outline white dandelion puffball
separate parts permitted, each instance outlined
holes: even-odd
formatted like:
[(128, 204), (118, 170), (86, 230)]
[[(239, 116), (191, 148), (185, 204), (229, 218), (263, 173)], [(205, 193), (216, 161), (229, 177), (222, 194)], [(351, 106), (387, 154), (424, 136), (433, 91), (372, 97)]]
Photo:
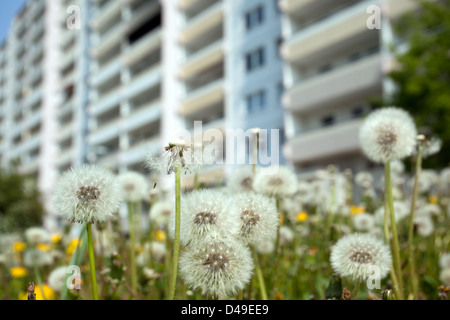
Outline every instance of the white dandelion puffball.
[(235, 169), (232, 171), (227, 180), (227, 187), (233, 192), (237, 193), (244, 192), (248, 192), (253, 190), (253, 170), (252, 166), (244, 166)]
[(375, 224), (375, 219), (373, 215), (365, 213), (357, 215), (356, 214), (353, 218), (353, 224), (355, 228), (356, 231), (365, 232), (369, 231), (374, 228)]
[(355, 183), (361, 186), (366, 189), (371, 188), (373, 184), (373, 176), (371, 173), (364, 171), (360, 171), (362, 172), (358, 172), (355, 176)]
[(418, 234), (423, 237), (427, 237), (431, 235), (433, 233), (434, 229), (434, 224), (432, 218), (429, 216), (416, 216), (414, 220), (414, 226), (416, 229)]
[(298, 180), (294, 171), (287, 167), (283, 166), (279, 166), (277, 167), (265, 168), (261, 168), (257, 173), (253, 182), (253, 189), (258, 193), (264, 194), (268, 196), (280, 197), (289, 196), (293, 195), (298, 189)]
[[(394, 206), (395, 219), (396, 223), (397, 223), (405, 218), (409, 216), (410, 210), (410, 204), (405, 201), (402, 201), (394, 200), (393, 204)], [(375, 213), (376, 222), (381, 225), (384, 225), (384, 206), (382, 206), (376, 210)], [(389, 223), (390, 226), (390, 213), (388, 209)]]
[(290, 227), (286, 226), (281, 226), (279, 232), (280, 241), (280, 245), (287, 245), (291, 243), (294, 239), (295, 235), (293, 230)]
[[(199, 241), (225, 237), (234, 237), (238, 235), (240, 231), (240, 212), (238, 207), (232, 203), (232, 198), (219, 191), (212, 189), (205, 189), (201, 190), (195, 190), (186, 195), (182, 198), (181, 205), (180, 241), (183, 245), (187, 245), (191, 242), (195, 242)], [(174, 237), (175, 231), (175, 213), (169, 222), (169, 231), (172, 237)]]
[(275, 251), (275, 245), (274, 241), (266, 240), (262, 240), (264, 241), (260, 241), (255, 244), (255, 249), (258, 253), (263, 254), (269, 254)]
[(373, 161), (379, 163), (385, 163), (402, 159), (413, 154), (416, 146), (417, 129), (413, 120), (409, 113), (402, 109), (395, 107), (387, 107), (372, 112), (365, 120), (360, 129), (359, 138), (362, 149), (366, 156)]
[(172, 217), (174, 213), (174, 206), (172, 202), (163, 200), (155, 203), (151, 206), (149, 213), (149, 217), (151, 221), (160, 226), (164, 226), (168, 225), (171, 216)]
[(450, 253), (446, 253), (442, 255), (439, 260), (439, 264), (442, 269), (450, 269)]
[(45, 243), (43, 244), (50, 242), (50, 238), (51, 238), (50, 234), (46, 229), (39, 227), (31, 227), (25, 230), (25, 237), (27, 241), (31, 244), (38, 244)]
[(444, 285), (449, 286), (450, 286), (450, 268), (448, 268), (440, 271), (439, 279), (441, 280)]
[(53, 259), (52, 255), (48, 252), (37, 249), (32, 249), (34, 250), (26, 250), (24, 254), (23, 261), (25, 266), (30, 267), (38, 266), (39, 267), (48, 266), (52, 264), (53, 263)]
[(334, 271), (342, 277), (349, 278), (352, 280), (364, 281), (376, 271), (382, 280), (389, 273), (392, 262), (392, 259), (389, 247), (382, 241), (369, 234), (363, 234), (356, 233), (347, 235), (342, 238), (332, 247), (330, 259)]
[(85, 222), (103, 222), (112, 216), (112, 214), (118, 210), (121, 202), (120, 186), (116, 176), (106, 169), (92, 165), (85, 165), (65, 172), (59, 179), (56, 185), (54, 195), (54, 203), (58, 213), (67, 219), (67, 221), (80, 223)]
[(129, 171), (130, 172), (123, 173), (118, 176), (118, 180), (120, 184), (122, 199), (127, 202), (137, 202), (142, 201), (146, 199), (148, 195), (148, 184), (146, 178), (141, 174), (137, 172)]
[(253, 264), (250, 249), (241, 242), (230, 238), (225, 241), (205, 242), (199, 244), (188, 248), (181, 253), (179, 260), (180, 275), (192, 290), (201, 290), (202, 295), (223, 297), (235, 295), (238, 291), (243, 289), (249, 282), (252, 276)]
[(51, 288), (55, 291), (57, 292), (61, 292), (65, 285), (66, 277), (67, 274), (68, 278), (73, 273), (66, 273), (67, 269), (67, 266), (61, 266), (51, 271), (48, 277), (48, 283)]
[(250, 193), (236, 195), (233, 200), (234, 204), (239, 208), (240, 214), (240, 237), (248, 244), (253, 245), (260, 241), (266, 240), (271, 240), (275, 239), (279, 222), (279, 216), (274, 199), (258, 194), (252, 192)]

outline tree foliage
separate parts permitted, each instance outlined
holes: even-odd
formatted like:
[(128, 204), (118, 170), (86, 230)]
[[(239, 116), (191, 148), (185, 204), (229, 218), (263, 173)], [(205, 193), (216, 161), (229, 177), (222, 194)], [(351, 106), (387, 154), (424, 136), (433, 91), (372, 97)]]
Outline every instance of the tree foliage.
[(434, 136), (440, 138), (443, 142), (441, 151), (423, 162), (428, 167), (445, 167), (450, 165), (450, 23), (450, 1), (420, 1), (421, 8), (404, 16), (396, 27), (396, 34), (407, 41), (408, 49), (403, 53), (396, 53), (396, 57), (400, 67), (390, 73), (390, 77), (396, 85), (397, 90), (390, 103), (406, 109), (414, 116), (420, 132), (428, 136)]
[(35, 177), (20, 174), (13, 170), (0, 170), (0, 232), (6, 232), (21, 231), (29, 227), (42, 224), (42, 218), (44, 210), (40, 198), (40, 193), (37, 188)]

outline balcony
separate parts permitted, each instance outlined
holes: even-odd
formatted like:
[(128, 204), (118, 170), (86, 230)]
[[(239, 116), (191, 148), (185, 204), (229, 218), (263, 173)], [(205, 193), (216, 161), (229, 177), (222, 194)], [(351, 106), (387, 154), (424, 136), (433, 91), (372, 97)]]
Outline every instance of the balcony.
[(210, 7), (204, 11), (193, 18), (187, 21), (183, 31), (180, 36), (179, 40), (183, 45), (191, 41), (200, 36), (204, 33), (218, 25), (223, 23), (224, 10), (222, 1)]
[(155, 86), (161, 82), (161, 70), (160, 65), (156, 65), (158, 66), (151, 67), (141, 75), (136, 78), (122, 90), (124, 97), (130, 99), (146, 90), (151, 87)]
[(374, 39), (378, 39), (378, 32), (368, 29), (366, 25), (366, 21), (368, 16), (366, 10), (368, 5), (373, 4), (377, 4), (373, 1), (363, 1), (331, 14), (319, 21), (303, 28), (292, 36), (285, 44), (282, 48), (282, 54), (284, 59), (292, 63), (299, 63), (308, 64), (310, 60), (323, 60), (332, 56), (339, 52), (347, 50), (348, 47), (365, 44)]
[(343, 101), (366, 96), (370, 94), (381, 92), (382, 79), (381, 58), (380, 54), (376, 53), (354, 62), (343, 65), (322, 75), (318, 75), (300, 82), (284, 94), (283, 101), (284, 105), (293, 112), (304, 113), (314, 109), (332, 104), (336, 105)]
[(182, 67), (179, 74), (182, 79), (186, 79), (193, 76), (198, 73), (224, 60), (224, 54), (223, 41), (221, 40), (210, 45), (198, 52), (188, 58), (186, 63)]
[(100, 86), (110, 79), (115, 76), (120, 72), (122, 65), (121, 61), (119, 57), (116, 57), (111, 61), (104, 66), (99, 69), (99, 71), (92, 76), (91, 81), (92, 86), (96, 87)]
[(56, 160), (56, 163), (58, 167), (62, 167), (66, 165), (68, 165), (72, 162), (73, 150), (72, 148), (68, 148), (61, 151)]
[(118, 24), (101, 36), (99, 36), (95, 39), (99, 41), (93, 41), (93, 47), (91, 50), (91, 52), (94, 57), (98, 57), (103, 55), (109, 50), (119, 45), (123, 37), (124, 31), (126, 26), (120, 22)]
[(124, 153), (121, 158), (126, 165), (131, 165), (142, 162), (149, 154), (155, 154), (162, 150), (162, 146), (160, 144), (160, 138), (158, 135), (149, 139), (133, 144), (131, 148)]
[(110, 0), (109, 3), (101, 7), (102, 8), (97, 7), (94, 11), (92, 19), (93, 20), (92, 25), (93, 29), (98, 29), (102, 27), (106, 24), (118, 14), (120, 13), (121, 9), (124, 4), (124, 1), (120, 0)]
[(98, 125), (97, 129), (91, 133), (87, 140), (90, 145), (99, 145), (118, 137), (121, 130), (121, 120), (119, 118), (108, 122), (104, 124)]
[(390, 19), (394, 20), (398, 18), (403, 14), (407, 12), (415, 10), (420, 7), (419, 3), (417, 1), (409, 0), (390, 0), (387, 4), (387, 15)]
[(224, 98), (224, 94), (225, 90), (224, 85), (224, 79), (219, 79), (214, 82), (207, 85), (201, 88), (196, 90), (188, 95), (186, 99), (182, 103), (180, 109), (180, 113), (184, 116), (197, 112), (199, 112), (210, 106), (214, 105), (225, 99)]
[(295, 137), (287, 143), (285, 150), (285, 156), (291, 161), (296, 164), (309, 162), (331, 158), (336, 156), (350, 153), (359, 152), (360, 148), (359, 139), (359, 129), (363, 120), (356, 119), (331, 126), (300, 134)]
[(160, 28), (148, 34), (132, 45), (127, 47), (124, 51), (122, 55), (122, 60), (126, 65), (130, 65), (136, 62), (144, 56), (150, 52), (157, 49), (161, 46), (161, 35), (162, 33)]
[(142, 126), (146, 124), (151, 123), (159, 119), (161, 114), (161, 107), (160, 103), (150, 103), (147, 105), (142, 107), (138, 110), (132, 113), (128, 116), (124, 122), (123, 126), (124, 130), (129, 132)]

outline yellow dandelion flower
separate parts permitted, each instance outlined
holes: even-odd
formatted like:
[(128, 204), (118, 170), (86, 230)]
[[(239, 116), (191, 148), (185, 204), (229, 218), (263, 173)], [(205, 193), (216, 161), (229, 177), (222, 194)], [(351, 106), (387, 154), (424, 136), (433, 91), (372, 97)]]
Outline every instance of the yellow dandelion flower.
[(27, 271), (24, 267), (18, 266), (10, 268), (10, 273), (13, 278), (21, 278), (26, 276), (27, 275)]
[[(43, 284), (43, 289), (46, 300), (55, 300), (55, 293), (53, 289), (49, 286), (47, 284)], [(35, 288), (36, 300), (44, 300), (41, 289), (39, 285), (36, 285)], [(23, 292), (19, 294), (19, 300), (27, 300), (27, 293)]]
[(280, 226), (283, 225), (284, 221), (284, 215), (282, 214), (279, 215), (280, 222)]
[(430, 195), (429, 200), (430, 203), (433, 204), (438, 204), (438, 200), (439, 200), (437, 196), (435, 195)]
[(301, 212), (297, 214), (296, 218), (298, 222), (302, 222), (307, 220), (308, 218), (308, 214), (305, 212)]
[(51, 248), (50, 245), (46, 244), (39, 243), (41, 244), (37, 244), (36, 247), (38, 249), (42, 251), (46, 252), (50, 251)]
[(13, 251), (16, 252), (23, 252), (26, 248), (26, 244), (23, 242), (18, 241), (13, 244)]
[(156, 237), (155, 235), (156, 241), (161, 242), (165, 242), (166, 240), (166, 235), (164, 231), (160, 230), (159, 229), (156, 233)]
[(51, 237), (51, 239), (52, 243), (56, 243), (55, 244), (60, 242), (62, 238), (62, 235), (60, 234), (53, 234)]
[(356, 215), (365, 213), (365, 209), (364, 207), (356, 206), (351, 206), (350, 209), (350, 211), (352, 215)]
[(73, 254), (79, 243), (79, 239), (75, 238), (71, 240), (71, 241), (66, 249), (66, 251), (67, 255), (71, 256)]

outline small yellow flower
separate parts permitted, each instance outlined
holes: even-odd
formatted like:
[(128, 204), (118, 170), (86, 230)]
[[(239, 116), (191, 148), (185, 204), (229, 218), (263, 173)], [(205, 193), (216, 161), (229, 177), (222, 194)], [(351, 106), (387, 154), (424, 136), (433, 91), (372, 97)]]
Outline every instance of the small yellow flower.
[(50, 245), (46, 244), (44, 244), (40, 243), (42, 244), (38, 244), (37, 243), (36, 248), (42, 251), (47, 252), (51, 249)]
[(282, 214), (279, 215), (280, 222), (280, 226), (283, 225), (284, 221), (284, 215)]
[(165, 242), (166, 240), (166, 235), (164, 231), (160, 230), (159, 229), (156, 233), (156, 237), (155, 235), (156, 241), (161, 242)]
[(26, 276), (27, 274), (27, 272), (25, 268), (20, 266), (18, 266), (10, 268), (10, 273), (12, 277), (17, 278), (21, 278)]
[(26, 244), (23, 242), (16, 242), (13, 244), (13, 248), (14, 252), (23, 252), (26, 248)]
[(365, 209), (364, 207), (356, 206), (351, 206), (350, 211), (352, 215), (356, 215), (365, 213)]
[(77, 238), (73, 238), (66, 249), (66, 251), (67, 255), (71, 256), (73, 254), (77, 247), (79, 243), (79, 240)]
[[(43, 284), (43, 289), (46, 300), (55, 300), (55, 293), (53, 289), (49, 286), (45, 284)], [(37, 284), (35, 287), (36, 300), (44, 300), (41, 289)], [(27, 293), (23, 292), (19, 294), (19, 300), (27, 300)]]
[(438, 197), (435, 195), (430, 195), (429, 200), (430, 203), (433, 204), (438, 204)]
[(307, 220), (308, 218), (308, 214), (305, 212), (301, 212), (297, 214), (296, 218), (298, 222), (302, 222)]
[(62, 238), (61, 234), (53, 234), (51, 237), (51, 238), (52, 243), (56, 243), (55, 244), (60, 242)]

